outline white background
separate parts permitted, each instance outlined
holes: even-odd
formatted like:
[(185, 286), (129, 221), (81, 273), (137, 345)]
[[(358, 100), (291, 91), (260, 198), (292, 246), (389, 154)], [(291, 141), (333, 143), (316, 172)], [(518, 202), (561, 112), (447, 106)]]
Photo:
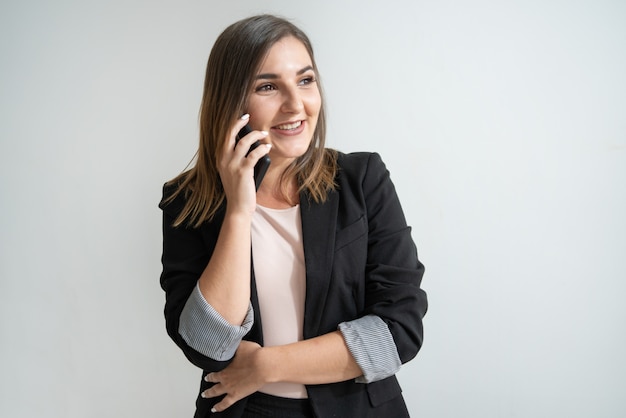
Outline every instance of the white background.
[(412, 416), (430, 418), (475, 417), (622, 417), (626, 415), (626, 272), (626, 3), (617, 0), (349, 1), (244, 1), (236, 2), (140, 0), (1, 1), (0, 16), (0, 417), (191, 417), (200, 374), (166, 336), (162, 314), (163, 294), (159, 287), (161, 238), (159, 202), (162, 183), (183, 170), (197, 145), (197, 118), (206, 60), (215, 37), (231, 22), (263, 10), (291, 18), (310, 35), (317, 53), (329, 107), (329, 145), (344, 151), (379, 151), (389, 167), (427, 270), (423, 284), (430, 297), (424, 350), (399, 373)]

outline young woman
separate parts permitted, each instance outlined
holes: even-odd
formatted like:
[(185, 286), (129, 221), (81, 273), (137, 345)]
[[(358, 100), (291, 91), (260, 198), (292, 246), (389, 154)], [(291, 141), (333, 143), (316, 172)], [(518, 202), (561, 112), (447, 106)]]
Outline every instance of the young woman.
[[(376, 153), (343, 154), (325, 147), (324, 103), (312, 47), (306, 35), (289, 21), (270, 15), (258, 15), (232, 24), (219, 36), (209, 56), (200, 116), (200, 142), (195, 166), (165, 185), (161, 205), (163, 212), (163, 247), (161, 284), (166, 293), (165, 315), (168, 333), (192, 363), (204, 370), (195, 416), (252, 417), (400, 417), (409, 416), (394, 373), (417, 353), (423, 341), (422, 320), (427, 308), (426, 294), (420, 289), (423, 270), (387, 169)], [(259, 186), (255, 189), (254, 166), (266, 154), (272, 161)], [(246, 124), (252, 130), (238, 142), (235, 137)], [(250, 151), (256, 141), (261, 144)]]

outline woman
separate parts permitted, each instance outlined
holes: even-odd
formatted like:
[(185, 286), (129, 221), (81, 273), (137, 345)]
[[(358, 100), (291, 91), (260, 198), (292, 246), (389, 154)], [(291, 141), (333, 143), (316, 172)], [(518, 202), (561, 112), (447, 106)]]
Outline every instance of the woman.
[[(195, 416), (253, 417), (258, 416), (304, 417), (396, 417), (409, 416), (395, 375), (401, 364), (414, 358), (422, 343), (422, 319), (428, 305), (420, 284), (423, 270), (388, 172), (377, 153), (344, 154), (325, 148), (325, 119), (319, 76), (310, 42), (303, 32), (285, 19), (262, 14), (234, 23), (219, 36), (209, 56), (200, 115), (200, 142), (195, 166), (165, 185), (161, 207), (163, 211), (163, 248), (161, 284), (166, 293), (165, 315), (168, 333), (192, 363), (204, 370)], [(254, 166), (267, 153), (272, 161), (256, 192)], [(237, 134), (246, 124), (253, 130), (237, 142)], [(257, 140), (262, 144), (249, 151)]]

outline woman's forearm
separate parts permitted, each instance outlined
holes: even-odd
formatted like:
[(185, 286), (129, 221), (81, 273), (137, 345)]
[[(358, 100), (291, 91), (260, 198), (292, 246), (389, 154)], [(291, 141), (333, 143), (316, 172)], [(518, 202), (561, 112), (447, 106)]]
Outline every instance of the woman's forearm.
[(261, 360), (269, 367), (264, 368), (268, 372), (267, 382), (288, 382), (304, 384), (319, 384), (339, 382), (362, 376), (362, 372), (349, 350), (340, 331), (336, 331), (318, 337), (282, 346), (266, 347), (262, 349)]
[(201, 393), (202, 397), (209, 398), (226, 395), (223, 399), (214, 406), (214, 411), (222, 411), (237, 401), (255, 392), (267, 383), (286, 382), (305, 384), (319, 384), (339, 382), (352, 379), (361, 376), (362, 372), (350, 353), (340, 332), (336, 331), (314, 338), (287, 345), (261, 348), (257, 343), (242, 341), (232, 363), (224, 370), (207, 374), (204, 380), (215, 384)]
[(250, 301), (250, 273), (251, 269), (250, 234), (251, 217), (246, 214), (235, 214), (227, 212), (211, 259), (202, 274), (198, 282), (200, 291), (205, 299), (225, 320), (234, 325), (241, 325), (246, 315)]

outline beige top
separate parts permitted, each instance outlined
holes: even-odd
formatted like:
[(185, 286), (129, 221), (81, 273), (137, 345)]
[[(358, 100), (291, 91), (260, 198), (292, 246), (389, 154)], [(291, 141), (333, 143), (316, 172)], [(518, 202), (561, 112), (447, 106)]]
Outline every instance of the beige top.
[[(285, 209), (273, 209), (263, 207), (257, 204), (252, 223), (252, 245), (253, 263), (263, 329), (264, 346), (283, 345), (303, 340), (303, 325), (306, 285), (306, 277), (300, 211), (299, 205)], [(281, 382), (264, 385), (260, 391), (271, 395), (292, 398), (307, 398), (306, 387), (300, 384)]]

